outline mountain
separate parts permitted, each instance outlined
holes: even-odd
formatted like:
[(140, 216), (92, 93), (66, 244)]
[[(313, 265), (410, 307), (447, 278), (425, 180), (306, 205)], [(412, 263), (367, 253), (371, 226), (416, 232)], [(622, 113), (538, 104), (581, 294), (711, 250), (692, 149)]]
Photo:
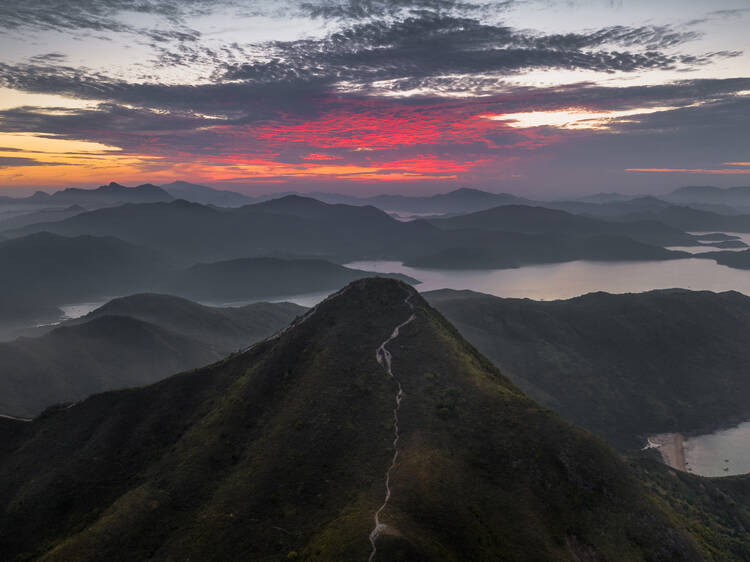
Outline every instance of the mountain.
[(0, 231), (12, 230), (39, 223), (52, 223), (72, 217), (86, 211), (87, 210), (79, 205), (70, 205), (72, 206), (61, 208), (48, 208), (18, 215), (13, 216), (4, 220), (0, 221)]
[(502, 193), (491, 193), (480, 190), (467, 188), (462, 188), (447, 193), (428, 196), (380, 195), (364, 199), (366, 203), (387, 211), (397, 211), (422, 214), (452, 214), (472, 212), (502, 205), (521, 204), (529, 201), (514, 195)]
[(183, 181), (174, 181), (174, 182), (160, 186), (170, 195), (176, 199), (181, 199), (192, 202), (207, 205), (212, 205), (222, 207), (238, 207), (255, 202), (254, 198), (232, 191), (222, 190)]
[(37, 206), (42, 205), (48, 207), (78, 205), (88, 208), (94, 208), (118, 205), (126, 203), (149, 203), (170, 201), (174, 198), (160, 187), (150, 184), (145, 184), (134, 187), (128, 187), (112, 182), (94, 189), (70, 188), (63, 189), (51, 194), (39, 191), (28, 197), (16, 198), (5, 198), (0, 202), (7, 205), (28, 205)]
[[(374, 273), (345, 267), (322, 260), (305, 259), (251, 258), (200, 264), (175, 273), (174, 281), (167, 284), (166, 288), (168, 292), (200, 300), (234, 301), (255, 298), (267, 298), (319, 292), (332, 292), (351, 281), (374, 275)], [(393, 277), (412, 283), (419, 283), (414, 279), (400, 274), (385, 274), (384, 277)]]
[[(198, 263), (264, 257), (321, 259), (341, 263), (357, 260), (387, 259), (403, 261), (421, 267), (455, 268), (460, 267), (480, 268), (513, 267), (524, 264), (553, 263), (579, 259), (644, 260), (673, 259), (684, 256), (633, 240), (621, 233), (661, 243), (696, 243), (693, 238), (672, 228), (650, 223), (628, 225), (604, 223), (551, 210), (527, 207), (496, 208), (487, 214), (522, 214), (530, 211), (539, 216), (551, 213), (565, 216), (571, 224), (586, 224), (585, 228), (573, 228), (563, 225), (542, 235), (523, 235), (488, 228), (472, 214), (469, 228), (447, 228), (450, 222), (436, 221), (440, 228), (426, 221), (399, 222), (375, 207), (329, 204), (300, 196), (288, 196), (234, 209), (218, 209), (180, 200), (169, 203), (126, 205), (87, 212), (59, 222), (34, 225), (6, 233), (10, 236), (46, 231), (68, 236), (82, 235), (113, 236), (132, 243), (152, 247), (186, 266)], [(543, 225), (545, 220), (522, 218), (516, 228), (535, 222)], [(577, 236), (590, 230), (591, 236)]]
[(147, 245), (190, 263), (276, 255), (289, 255), (321, 258), (341, 262), (357, 259), (398, 257), (403, 254), (416, 253), (429, 244), (430, 237), (436, 229), (427, 224), (401, 223), (376, 208), (344, 205), (329, 205), (313, 199), (294, 196), (282, 198), (234, 209), (219, 209), (179, 200), (174, 202), (123, 206), (92, 211), (56, 223), (35, 225), (8, 234), (16, 235), (43, 230), (69, 236), (84, 234), (117, 237), (135, 244)]
[(635, 241), (627, 237), (612, 235), (598, 235), (585, 237), (571, 237), (498, 232), (493, 239), (494, 243), (479, 247), (463, 246), (449, 248), (408, 261), (405, 264), (414, 267), (442, 269), (491, 269), (514, 268), (526, 265), (548, 263), (558, 263), (576, 260), (605, 261), (658, 261), (691, 257), (687, 252), (673, 251)]
[(517, 205), (507, 205), (456, 217), (429, 219), (429, 223), (443, 229), (457, 229), (474, 228), (533, 234), (552, 234), (560, 236), (576, 236), (609, 235), (625, 236), (642, 243), (661, 246), (670, 245), (696, 245), (696, 238), (675, 228), (652, 221), (644, 221), (629, 223), (609, 222), (572, 214), (564, 211), (535, 206)]
[[(694, 257), (698, 258), (711, 259), (715, 260), (718, 264), (737, 269), (750, 269), (750, 250), (745, 250), (741, 251), (719, 251), (703, 252), (695, 254)], [(712, 244), (713, 246), (722, 247), (721, 245), (733, 242), (729, 241), (724, 243)]]
[(643, 197), (627, 201), (597, 204), (573, 201), (543, 203), (545, 207), (566, 211), (575, 214), (612, 221), (619, 221), (629, 223), (640, 221), (654, 221), (685, 232), (725, 231), (732, 232), (750, 232), (750, 207), (746, 208), (737, 205), (729, 206), (690, 203), (690, 207), (676, 202), (668, 202), (652, 197)]
[(125, 316), (137, 319), (183, 335), (210, 347), (223, 354), (233, 351), (245, 346), (250, 342), (262, 339), (284, 327), (293, 319), (304, 312), (305, 308), (289, 302), (270, 303), (259, 302), (239, 307), (209, 307), (176, 296), (146, 293), (117, 298), (110, 301), (82, 318), (67, 322), (64, 325), (77, 324), (105, 316)]
[(147, 290), (153, 290), (171, 269), (164, 256), (152, 250), (109, 237), (82, 236), (70, 238), (43, 232), (0, 242), (0, 339), (12, 338), (33, 326), (58, 322), (63, 314), (58, 306)]
[(426, 298), (528, 395), (577, 424), (593, 431), (619, 446), (630, 448), (642, 446), (646, 436), (658, 433), (706, 431), (745, 420), (748, 409), (746, 397), (750, 391), (750, 350), (745, 337), (750, 329), (750, 298), (735, 292), (720, 293), (667, 290), (621, 295), (595, 293), (563, 301), (539, 302), (526, 299), (505, 299), (467, 291), (443, 291), (427, 293)]
[(202, 306), (183, 299), (161, 295), (136, 295), (114, 300), (81, 319), (77, 319), (36, 338), (23, 337), (9, 343), (0, 343), (0, 413), (28, 417), (37, 415), (45, 408), (54, 404), (76, 401), (96, 392), (151, 383), (177, 372), (211, 363), (253, 342), (268, 336), (285, 326), (305, 309), (289, 303), (270, 304), (263, 303), (235, 309), (220, 309)]
[[(524, 396), (406, 284), (386, 279), (368, 279), (351, 284), (276, 336), (222, 362), (161, 381), (152, 386), (97, 395), (67, 408), (52, 408), (29, 424), (5, 419), (0, 426), (0, 559), (43, 557), (48, 560), (152, 559), (231, 560), (307, 559), (312, 560), (476, 560), (502, 559), (525, 560), (702, 560), (708, 551), (650, 495), (623, 461), (596, 437), (573, 427)], [(738, 537), (740, 524), (729, 520)]]
[(741, 206), (750, 207), (750, 186), (744, 186), (728, 188), (722, 188), (710, 186), (688, 186), (679, 188), (663, 197), (669, 201), (684, 204), (698, 203), (734, 206), (740, 205)]
[(128, 187), (112, 182), (94, 189), (67, 188), (47, 196), (33, 195), (29, 202), (35, 197), (45, 204), (61, 204), (70, 205), (75, 204), (92, 207), (116, 205), (126, 203), (149, 203), (170, 201), (174, 198), (165, 191), (159, 187), (151, 184), (145, 184), (134, 187)]
[(476, 189), (466, 188), (461, 188), (450, 192), (426, 196), (407, 196), (395, 194), (384, 194), (367, 197), (359, 197), (335, 193), (310, 192), (302, 195), (330, 204), (344, 204), (358, 206), (370, 205), (387, 212), (412, 213), (419, 215), (434, 215), (467, 213), (507, 204), (523, 204), (531, 201), (514, 195), (503, 193), (492, 193)]
[(36, 298), (32, 295), (0, 294), (0, 341), (12, 339), (30, 327), (53, 323), (59, 320), (63, 313), (57, 306)]
[(72, 238), (43, 232), (0, 242), (0, 294), (5, 296), (34, 298), (39, 302), (58, 304), (89, 298), (94, 298), (147, 288), (155, 283), (167, 271), (164, 257), (154, 251), (109, 237), (80, 236)]
[(636, 198), (636, 196), (631, 196), (622, 194), (615, 192), (601, 192), (599, 193), (583, 196), (576, 198), (577, 201), (588, 203), (607, 203), (627, 201)]
[(657, 211), (646, 214), (635, 214), (623, 216), (624, 220), (631, 220), (635, 218), (643, 219), (647, 216), (652, 219), (685, 231), (701, 231), (750, 232), (750, 214), (742, 214), (730, 216), (683, 206), (670, 206)]

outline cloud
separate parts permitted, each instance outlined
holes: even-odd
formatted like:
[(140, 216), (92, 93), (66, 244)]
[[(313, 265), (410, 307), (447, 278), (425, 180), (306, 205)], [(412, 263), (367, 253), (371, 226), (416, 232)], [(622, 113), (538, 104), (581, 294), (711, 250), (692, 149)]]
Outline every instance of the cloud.
[(457, 0), (318, 0), (301, 3), (301, 11), (314, 18), (337, 19), (346, 20), (391, 17), (408, 14), (416, 14), (428, 12), (435, 13), (468, 13), (491, 10), (495, 12), (503, 11), (515, 4), (516, 0), (497, 1), (490, 3), (478, 3), (464, 2)]
[(180, 23), (187, 14), (208, 13), (211, 3), (204, 0), (139, 0), (135, 2), (131, 0), (70, 0), (63, 2), (52, 0), (4, 0), (0, 5), (0, 27), (11, 29), (25, 28), (58, 30), (65, 29), (71, 30), (82, 29), (119, 32), (133, 29), (122, 22), (117, 18), (127, 12), (160, 16), (173, 23)]
[(34, 166), (55, 165), (52, 163), (46, 162), (42, 162), (32, 158), (20, 157), (12, 157), (0, 156), (0, 168), (21, 167), (30, 166)]
[(350, 88), (366, 88), (371, 81), (404, 80), (407, 88), (429, 84), (429, 80), (451, 75), (475, 76), (483, 74), (510, 75), (531, 69), (579, 69), (603, 72), (688, 68), (705, 64), (714, 58), (737, 56), (735, 52), (719, 52), (702, 55), (668, 54), (664, 51), (698, 38), (695, 32), (678, 32), (666, 27), (647, 26), (634, 28), (617, 26), (586, 33), (556, 35), (532, 34), (501, 25), (486, 24), (474, 19), (429, 13), (396, 21), (371, 21), (347, 27), (323, 39), (273, 43), (268, 46), (268, 60), (227, 65), (222, 79), (258, 82), (294, 79), (327, 81), (332, 84), (349, 84)]

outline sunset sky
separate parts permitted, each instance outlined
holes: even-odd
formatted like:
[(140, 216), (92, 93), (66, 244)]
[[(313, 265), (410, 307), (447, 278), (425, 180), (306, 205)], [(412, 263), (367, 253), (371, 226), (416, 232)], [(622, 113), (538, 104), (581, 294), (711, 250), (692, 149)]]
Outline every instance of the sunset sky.
[(543, 198), (609, 191), (657, 194), (682, 185), (750, 185), (750, 9), (748, 0), (510, 0), (506, 1), (400, 0), (218, 1), (158, 0), (2, 0), (0, 16), (0, 194), (107, 183), (163, 183), (180, 179), (253, 194), (278, 191), (334, 191), (353, 194), (438, 192), (465, 186)]

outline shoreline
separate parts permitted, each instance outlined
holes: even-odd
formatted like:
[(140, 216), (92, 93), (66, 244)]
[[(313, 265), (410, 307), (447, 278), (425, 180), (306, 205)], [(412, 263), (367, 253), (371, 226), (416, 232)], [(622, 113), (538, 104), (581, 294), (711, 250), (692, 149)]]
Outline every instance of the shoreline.
[(685, 451), (685, 440), (683, 434), (679, 433), (665, 433), (651, 436), (647, 439), (647, 448), (656, 448), (660, 453), (665, 464), (673, 468), (684, 472), (688, 472)]

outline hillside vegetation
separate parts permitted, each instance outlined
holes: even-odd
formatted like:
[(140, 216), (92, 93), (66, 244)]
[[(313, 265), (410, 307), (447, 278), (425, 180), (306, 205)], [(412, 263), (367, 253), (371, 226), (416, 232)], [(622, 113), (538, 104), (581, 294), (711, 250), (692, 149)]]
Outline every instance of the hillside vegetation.
[[(68, 409), (51, 409), (31, 423), (0, 422), (0, 502), (7, 507), (0, 515), (0, 557), (4, 559), (87, 560), (215, 560), (250, 559), (363, 560), (370, 555), (374, 513), (384, 502), (386, 472), (394, 457), (394, 409), (399, 384), (404, 392), (399, 409), (398, 457), (390, 474), (391, 497), (382, 511), (375, 560), (596, 560), (701, 560), (707, 551), (652, 498), (621, 459), (600, 441), (531, 401), (470, 345), (408, 285), (384, 278), (357, 281), (306, 315), (285, 332), (225, 361), (142, 388), (96, 395)], [(376, 360), (376, 350), (388, 337), (394, 378)]]

